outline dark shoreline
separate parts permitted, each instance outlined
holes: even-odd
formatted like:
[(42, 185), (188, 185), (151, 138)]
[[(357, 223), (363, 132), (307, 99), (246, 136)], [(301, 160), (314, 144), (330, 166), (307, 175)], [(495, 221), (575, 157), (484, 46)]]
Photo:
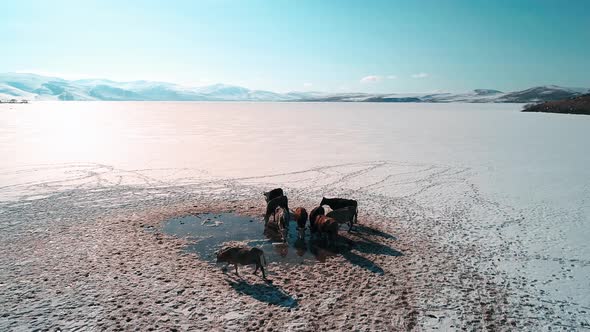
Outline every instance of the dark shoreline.
[(564, 100), (556, 101), (551, 101), (538, 104), (529, 104), (525, 106), (522, 112), (541, 112), (548, 113), (571, 114), (579, 114), (590, 115), (590, 94), (580, 96)]

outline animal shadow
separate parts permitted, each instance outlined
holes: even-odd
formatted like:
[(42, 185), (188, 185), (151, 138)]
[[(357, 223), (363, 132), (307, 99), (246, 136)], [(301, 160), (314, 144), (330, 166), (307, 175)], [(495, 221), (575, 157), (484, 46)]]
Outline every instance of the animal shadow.
[(391, 256), (402, 256), (403, 253), (386, 245), (364, 238), (363, 240), (354, 241), (354, 246), (356, 250), (363, 253), (372, 254), (377, 254)]
[(352, 246), (352, 241), (348, 240), (349, 239), (340, 238), (330, 245), (328, 245), (326, 239), (321, 239), (315, 238), (309, 240), (309, 244), (308, 249), (313, 254), (317, 261), (321, 262), (325, 262), (327, 258), (336, 256), (342, 254), (351, 250)]
[(391, 256), (402, 256), (403, 253), (385, 244), (375, 241), (376, 236), (380, 237), (384, 239), (397, 240), (395, 236), (367, 226), (358, 226), (357, 231), (352, 236), (352, 242), (358, 251), (369, 254), (377, 254)]
[(348, 260), (352, 264), (358, 266), (376, 274), (380, 275), (384, 275), (384, 270), (372, 261), (351, 251), (342, 254), (344, 258)]
[[(372, 254), (392, 256), (396, 257), (404, 255), (403, 253), (383, 243), (378, 242), (374, 240), (376, 236), (386, 239), (397, 240), (394, 236), (373, 228), (359, 225), (354, 233), (349, 240), (356, 251), (365, 254)], [(384, 271), (382, 268), (371, 260), (351, 251), (341, 253), (350, 263), (363, 268), (378, 275), (383, 275)]]
[(293, 245), (296, 249), (296, 254), (299, 256), (304, 256), (307, 251), (307, 245), (304, 239), (297, 239), (294, 243)]
[(360, 234), (364, 234), (380, 236), (381, 237), (387, 239), (398, 240), (395, 236), (371, 227), (362, 225), (355, 225), (354, 229), (353, 227), (355, 233)]
[(267, 283), (265, 284), (251, 284), (245, 281), (241, 280), (239, 281), (228, 281), (229, 285), (238, 293), (250, 296), (256, 300), (270, 304), (287, 308), (294, 308), (298, 306), (298, 301), (284, 291), (276, 285)]

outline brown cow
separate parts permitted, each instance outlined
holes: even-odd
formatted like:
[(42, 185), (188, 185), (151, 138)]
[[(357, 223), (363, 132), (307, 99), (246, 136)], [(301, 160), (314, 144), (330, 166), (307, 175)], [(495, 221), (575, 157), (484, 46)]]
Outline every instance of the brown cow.
[(356, 207), (352, 206), (348, 206), (346, 207), (330, 211), (325, 216), (333, 218), (337, 221), (342, 224), (347, 223), (349, 226), (348, 232), (350, 232), (352, 228), (356, 213)]
[(327, 235), (328, 245), (331, 245), (335, 240), (338, 235), (338, 231), (339, 225), (335, 219), (328, 217), (324, 215), (321, 215), (316, 218), (315, 225), (316, 229), (322, 238), (325, 233)]
[(308, 217), (308, 214), (305, 208), (301, 207), (297, 207), (299, 208), (296, 208), (294, 214), (294, 218), (297, 223), (298, 231), (298, 235), (300, 239), (303, 239), (305, 234), (305, 228)]
[(311, 212), (309, 216), (310, 227), (310, 231), (312, 234), (316, 232), (315, 222), (318, 216), (323, 215), (325, 215), (325, 209), (321, 206), (319, 206), (311, 210)]
[(264, 254), (262, 250), (258, 248), (244, 247), (227, 247), (220, 250), (217, 254), (217, 263), (222, 262), (226, 262), (228, 267), (230, 264), (234, 264), (237, 275), (238, 273), (238, 264), (243, 265), (248, 265), (255, 264), (256, 268), (253, 274), (256, 274), (259, 267), (262, 271), (262, 275), (265, 280), (266, 278), (264, 267), (266, 264), (266, 260)]
[(273, 215), (273, 220), (277, 221), (276, 220), (276, 218), (275, 214), (277, 207), (281, 207), (282, 208), (286, 211), (287, 217), (287, 223), (290, 219), (288, 203), (288, 198), (285, 196), (280, 196), (273, 199), (268, 202), (266, 211), (264, 219), (265, 223), (265, 225), (267, 224), (271, 215)]

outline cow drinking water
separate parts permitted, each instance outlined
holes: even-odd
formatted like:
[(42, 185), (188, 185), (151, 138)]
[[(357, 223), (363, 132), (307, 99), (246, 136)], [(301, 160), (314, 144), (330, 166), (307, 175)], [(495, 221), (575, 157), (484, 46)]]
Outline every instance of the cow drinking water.
[(283, 242), (287, 242), (287, 238), (289, 225), (289, 211), (280, 207), (278, 207), (275, 212), (275, 215), (278, 215), (277, 227), (283, 241)]
[(315, 207), (317, 208), (312, 209), (309, 215), (310, 231), (312, 234), (316, 232), (315, 222), (318, 216), (323, 215), (325, 215), (325, 209), (321, 206)]
[(273, 215), (273, 220), (277, 221), (276, 220), (276, 218), (275, 214), (277, 207), (280, 207), (286, 211), (287, 219), (287, 223), (290, 219), (290, 217), (288, 204), (288, 200), (286, 196), (280, 196), (273, 199), (268, 202), (264, 219), (265, 225), (267, 224), (271, 215)]
[(308, 214), (305, 208), (301, 207), (299, 207), (295, 209), (294, 214), (294, 218), (297, 223), (298, 235), (299, 239), (303, 239), (305, 234), (305, 228), (308, 217)]

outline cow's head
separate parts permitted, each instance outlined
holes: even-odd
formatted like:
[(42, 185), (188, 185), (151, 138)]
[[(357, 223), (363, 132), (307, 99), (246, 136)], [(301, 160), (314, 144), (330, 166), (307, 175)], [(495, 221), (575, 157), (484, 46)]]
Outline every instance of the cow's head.
[(230, 256), (230, 252), (229, 250), (221, 249), (221, 250), (217, 252), (217, 263), (224, 262), (228, 262), (228, 260)]

